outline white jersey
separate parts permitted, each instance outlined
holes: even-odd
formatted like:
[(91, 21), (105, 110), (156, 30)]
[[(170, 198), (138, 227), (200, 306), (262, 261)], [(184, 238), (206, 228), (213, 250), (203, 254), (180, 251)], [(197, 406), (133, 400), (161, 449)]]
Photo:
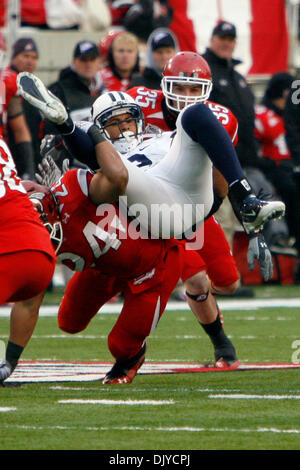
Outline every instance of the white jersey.
[[(129, 153), (120, 155), (128, 171), (129, 177), (125, 195), (120, 200), (120, 206), (139, 221), (142, 231), (150, 233), (153, 238), (187, 237), (192, 236), (192, 231), (203, 222), (213, 205), (213, 190), (212, 163), (203, 147), (188, 134), (181, 124), (181, 117), (185, 111), (184, 109), (179, 115), (177, 121), (176, 132), (166, 132), (144, 141)], [(88, 122), (80, 125), (79, 127), (87, 131)]]
[[(126, 153), (119, 153), (123, 161), (125, 158), (144, 171), (147, 171), (151, 167), (155, 165), (162, 160), (169, 150), (176, 132), (172, 131), (161, 132), (156, 126), (152, 126), (154, 133), (146, 136), (149, 136), (143, 142), (138, 144), (134, 149)], [(87, 132), (93, 123), (85, 121), (76, 121), (76, 126)]]
[(213, 201), (213, 191), (212, 162), (203, 148), (188, 135), (181, 125), (180, 114), (177, 123), (177, 131), (163, 133), (161, 137), (156, 137), (143, 142), (131, 154), (121, 155), (127, 168), (129, 176), (125, 200), (126, 208), (131, 216), (136, 217), (144, 230), (150, 232), (153, 237), (167, 238), (173, 236), (181, 238), (182, 234), (186, 237), (192, 236), (192, 232), (202, 223), (212, 207)]
[(145, 171), (154, 166), (161, 161), (170, 149), (173, 139), (175, 135), (175, 132), (163, 132), (161, 134), (148, 139), (139, 144), (135, 149), (128, 153), (121, 155), (123, 159), (124, 158), (133, 163), (138, 167)]

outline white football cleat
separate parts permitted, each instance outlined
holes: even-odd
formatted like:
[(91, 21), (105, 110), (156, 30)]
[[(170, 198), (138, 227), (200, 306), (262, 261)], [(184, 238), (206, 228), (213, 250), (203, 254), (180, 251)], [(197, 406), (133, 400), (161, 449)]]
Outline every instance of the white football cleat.
[(68, 118), (68, 114), (65, 107), (59, 98), (50, 92), (39, 78), (28, 72), (20, 72), (17, 77), (17, 84), (20, 95), (33, 106), (39, 109), (48, 120), (59, 125), (64, 123)]
[(261, 200), (253, 195), (249, 195), (244, 201), (240, 210), (244, 228), (247, 234), (256, 233), (263, 229), (265, 223), (269, 222), (269, 221), (283, 217), (285, 214), (285, 204), (281, 201), (267, 201)]

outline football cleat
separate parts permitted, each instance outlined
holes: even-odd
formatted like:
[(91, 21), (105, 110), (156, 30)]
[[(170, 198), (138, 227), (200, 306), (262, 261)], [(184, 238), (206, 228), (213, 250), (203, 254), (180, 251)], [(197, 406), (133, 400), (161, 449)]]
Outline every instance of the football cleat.
[(222, 358), (215, 362), (215, 367), (221, 369), (225, 371), (231, 371), (235, 370), (239, 367), (240, 363), (238, 360), (234, 361), (223, 360), (223, 358)]
[(20, 72), (17, 77), (17, 84), (20, 95), (34, 107), (38, 108), (45, 117), (52, 122), (59, 125), (64, 123), (68, 118), (68, 114), (61, 100), (49, 91), (40, 79), (34, 75), (28, 72)]
[(215, 362), (214, 366), (221, 369), (228, 370), (233, 370), (237, 369), (240, 363), (237, 358), (235, 349), (232, 343), (228, 337), (224, 333), (222, 336), (222, 343), (215, 347)]
[(116, 361), (112, 368), (106, 375), (102, 381), (103, 384), (127, 384), (132, 382), (138, 371), (143, 364), (145, 359), (146, 344), (145, 342), (139, 353), (130, 359), (123, 361)]
[(257, 198), (253, 195), (248, 195), (244, 200), (240, 209), (241, 216), (244, 228), (247, 234), (249, 234), (260, 231), (263, 227), (265, 223), (274, 219), (281, 218), (285, 213), (285, 204), (281, 201), (267, 201), (261, 200)]

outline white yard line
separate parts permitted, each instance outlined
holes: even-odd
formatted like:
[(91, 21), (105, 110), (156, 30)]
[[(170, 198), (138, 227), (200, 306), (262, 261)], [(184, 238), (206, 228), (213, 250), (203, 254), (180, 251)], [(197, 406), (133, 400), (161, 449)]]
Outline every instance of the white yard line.
[[(298, 298), (283, 298), (271, 299), (267, 298), (265, 299), (223, 300), (218, 302), (220, 309), (224, 311), (229, 310), (255, 310), (261, 308), (300, 308), (300, 297)], [(120, 313), (122, 307), (122, 303), (115, 303), (109, 304), (108, 302), (100, 311), (101, 314), (116, 314)], [(189, 310), (188, 304), (185, 302), (175, 302), (171, 301), (167, 303), (166, 311), (184, 311)], [(43, 305), (40, 310), (40, 316), (56, 316), (58, 311), (58, 305)], [(5, 317), (10, 316), (11, 306), (7, 305), (0, 308), (0, 317)]]
[(212, 394), (208, 396), (208, 398), (217, 399), (255, 399), (253, 400), (260, 399), (274, 400), (291, 399), (300, 400), (300, 395), (268, 395), (246, 394)]
[(118, 400), (98, 399), (68, 399), (64, 400), (59, 400), (58, 403), (63, 404), (79, 404), (114, 405), (123, 405), (127, 406), (144, 405), (171, 405), (175, 403), (173, 400)]
[[(82, 428), (80, 430), (100, 432), (101, 431), (139, 431), (162, 432), (202, 432), (239, 433), (266, 433), (289, 434), (300, 434), (300, 429), (285, 429), (261, 427), (255, 428), (227, 428), (191, 427), (157, 427), (135, 426), (104, 426), (102, 427), (94, 426)], [(77, 427), (67, 426), (39, 426), (6, 424), (0, 426), (3, 428), (11, 428), (26, 430), (39, 430), (43, 431), (48, 430), (77, 430)]]

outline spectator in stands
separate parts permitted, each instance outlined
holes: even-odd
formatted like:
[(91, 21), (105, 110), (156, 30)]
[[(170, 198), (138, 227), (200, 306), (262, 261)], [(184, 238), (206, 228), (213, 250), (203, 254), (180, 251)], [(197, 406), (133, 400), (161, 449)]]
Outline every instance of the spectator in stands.
[(239, 126), (239, 142), (236, 148), (240, 161), (244, 167), (252, 166), (257, 167), (257, 154), (254, 137), (254, 108), (255, 98), (253, 93), (245, 78), (234, 69), (242, 61), (232, 58), (235, 49), (237, 34), (236, 27), (229, 22), (223, 21), (218, 24), (213, 30), (209, 46), (203, 56), (209, 64), (211, 69), (213, 80), (213, 87), (210, 96), (210, 100), (228, 107), (234, 114), (238, 120)]
[[(268, 83), (262, 100), (261, 105), (256, 106), (255, 123), (255, 135), (261, 145), (260, 149), (261, 159), (260, 168), (264, 171), (265, 175), (272, 183), (286, 205), (286, 219), (290, 233), (296, 240), (295, 247), (300, 255), (300, 188), (298, 189), (293, 173), (293, 164), (290, 152), (287, 146), (285, 138), (286, 134), (283, 117), (283, 113), (291, 85), (294, 79), (294, 77), (288, 73), (282, 72), (272, 76)], [(280, 241), (280, 238), (276, 241), (276, 245), (289, 249), (286, 238)]]
[[(35, 73), (38, 63), (39, 54), (37, 46), (35, 42), (32, 38), (20, 38), (13, 44), (12, 53), (10, 64), (10, 69), (18, 74), (19, 73), (25, 71), (32, 73)], [(22, 102), (25, 119), (30, 131), (34, 155), (34, 170), (37, 171), (37, 165), (41, 162), (40, 149), (40, 145), (41, 141), (40, 130), (42, 119), (41, 115), (37, 109), (29, 104), (25, 99)], [(13, 133), (10, 130), (9, 135), (9, 144), (12, 151), (14, 153), (16, 145)]]
[(85, 12), (80, 2), (76, 0), (61, 0), (58, 2), (55, 0), (21, 0), (17, 3), (20, 10), (20, 22), (22, 27), (32, 27), (41, 29), (60, 30), (78, 30), (84, 18)]
[(123, 29), (110, 29), (105, 36), (102, 37), (99, 43), (99, 49), (101, 61), (101, 68), (108, 67), (109, 65), (108, 60), (108, 56), (111, 44), (115, 37), (125, 30)]
[[(24, 115), (22, 99), (17, 94), (17, 85), (16, 81), (18, 72), (13, 65), (9, 65), (1, 73), (3, 103), (1, 107), (1, 125), (4, 138), (11, 147), (12, 155), (19, 175), (23, 179), (33, 178), (35, 170), (34, 163), (34, 154), (31, 134)], [(11, 62), (22, 60), (19, 56), (24, 57), (24, 60), (36, 47), (33, 41), (29, 38), (21, 38), (13, 45)]]
[(179, 48), (180, 51), (187, 51), (198, 52), (197, 44), (195, 29), (195, 24), (194, 19), (191, 14), (190, 7), (190, 2), (181, 0), (168, 0), (169, 5), (173, 9), (173, 13), (172, 20), (167, 28), (171, 29), (176, 36), (178, 40)]
[(127, 30), (136, 35), (141, 42), (146, 42), (152, 31), (158, 28), (168, 28), (173, 18), (173, 10), (168, 0), (131, 0), (127, 1), (113, 0), (106, 0), (110, 8), (113, 26), (122, 26)]
[(111, 43), (108, 54), (108, 66), (104, 68), (100, 71), (102, 81), (105, 88), (110, 91), (124, 91), (129, 88), (133, 74), (140, 71), (139, 64), (139, 45), (137, 37), (130, 32), (124, 31), (116, 36)]
[[(288, 95), (283, 113), (284, 123), (286, 131), (286, 141), (290, 152), (293, 165), (293, 177), (296, 183), (298, 193), (300, 190), (300, 110), (299, 87), (299, 80), (295, 80), (292, 84)], [(299, 283), (300, 277), (300, 261), (299, 259), (294, 274), (295, 282)]]
[(177, 40), (174, 34), (169, 30), (165, 28), (158, 28), (152, 32), (147, 42), (146, 59), (146, 66), (142, 73), (134, 75), (131, 82), (130, 87), (139, 86), (144, 86), (153, 89), (161, 89), (162, 72), (167, 61), (178, 52)]
[[(99, 70), (100, 66), (100, 55), (98, 47), (94, 42), (84, 40), (77, 43), (74, 49), (72, 63), (60, 72), (58, 80), (50, 85), (49, 88), (64, 104), (69, 109), (71, 117), (74, 121), (83, 120), (87, 120), (90, 115), (90, 110), (93, 103), (96, 98), (101, 95), (104, 90), (104, 86), (101, 79)], [(49, 128), (46, 125), (46, 130)]]
[(298, 182), (300, 188), (300, 95), (299, 80), (295, 80), (291, 87), (291, 89), (287, 98), (285, 108), (283, 113), (284, 123), (286, 131), (286, 140), (291, 156), (294, 166), (294, 174), (295, 178)]
[[(92, 41), (83, 40), (77, 43), (74, 49), (72, 63), (60, 71), (58, 80), (49, 86), (49, 90), (61, 100), (68, 109), (71, 117), (74, 121), (89, 120), (92, 105), (96, 98), (102, 94), (105, 90), (100, 74), (100, 68), (101, 60), (98, 46)], [(46, 120), (43, 135), (53, 134), (57, 134), (57, 131), (53, 124)], [(69, 157), (71, 166), (80, 166), (78, 162), (70, 155)]]
[[(209, 46), (203, 56), (210, 66), (213, 80), (213, 85), (209, 100), (228, 107), (233, 112), (237, 119), (239, 127), (238, 134), (238, 142), (236, 149), (241, 164), (250, 183), (255, 188), (256, 194), (263, 190), (268, 193), (271, 198), (276, 190), (266, 178), (260, 167), (261, 160), (258, 155), (258, 150), (256, 141), (254, 136), (255, 110), (255, 97), (244, 76), (235, 70), (235, 66), (242, 62), (233, 58), (233, 55), (236, 44), (237, 32), (235, 25), (226, 21), (222, 21), (217, 24), (213, 30)], [(285, 220), (281, 219), (266, 224), (264, 231), (264, 235), (268, 246), (274, 245), (274, 239), (281, 237), (288, 237), (288, 229)], [(221, 225), (225, 224), (229, 227), (234, 227), (231, 211), (228, 222), (222, 220)], [(225, 210), (226, 205), (222, 205), (221, 212)]]

